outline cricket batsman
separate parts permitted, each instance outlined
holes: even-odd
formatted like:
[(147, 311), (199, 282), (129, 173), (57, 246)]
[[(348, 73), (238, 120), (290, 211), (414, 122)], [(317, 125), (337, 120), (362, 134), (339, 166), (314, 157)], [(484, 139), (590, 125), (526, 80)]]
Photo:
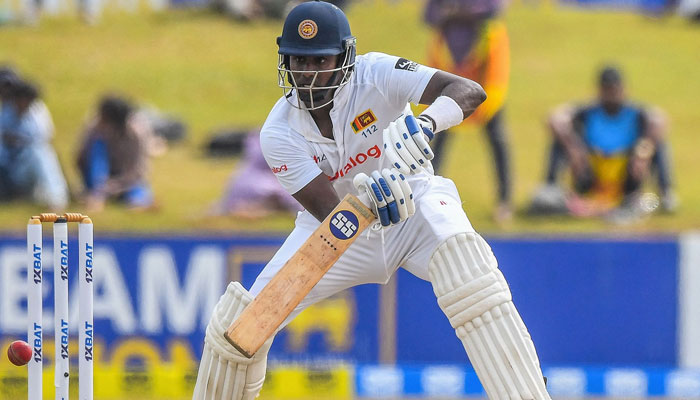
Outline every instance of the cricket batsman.
[[(285, 93), (274, 106), (262, 128), (260, 140), (265, 159), (283, 187), (306, 209), (297, 216), (294, 230), (255, 281), (249, 293), (237, 282), (231, 283), (217, 305), (208, 326), (193, 399), (254, 399), (262, 388), (271, 338), (251, 359), (244, 356), (224, 339), (224, 331), (306, 240), (347, 193), (355, 194), (372, 209), (379, 220), (349, 247), (289, 316), (283, 326), (308, 306), (349, 287), (367, 283), (386, 283), (400, 266), (432, 285), (439, 305), (451, 323), (490, 399), (549, 399), (533, 342), (511, 299), (511, 293), (488, 243), (475, 231), (462, 208), (462, 203), (453, 181), (433, 174), (430, 161), (433, 156), (429, 143), (435, 135), (462, 122), (487, 98), (479, 83), (401, 58), (380, 53), (356, 54), (356, 39), (351, 33), (348, 19), (338, 7), (323, 1), (309, 1), (296, 6), (287, 16), (278, 42), (278, 83)], [(409, 102), (429, 106), (418, 116), (412, 115)]]

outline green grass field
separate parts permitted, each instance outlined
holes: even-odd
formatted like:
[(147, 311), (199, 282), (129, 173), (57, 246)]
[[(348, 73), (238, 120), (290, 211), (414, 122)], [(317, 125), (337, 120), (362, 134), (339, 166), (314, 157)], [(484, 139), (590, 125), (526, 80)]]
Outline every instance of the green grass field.
[[(43, 20), (38, 27), (0, 26), (0, 63), (9, 62), (42, 86), (57, 127), (55, 145), (71, 186), (79, 185), (73, 161), (80, 130), (98, 96), (107, 90), (118, 91), (182, 117), (190, 127), (189, 140), (170, 149), (168, 153), (154, 161), (152, 176), (160, 210), (134, 215), (115, 205), (93, 216), (98, 231), (156, 232), (161, 231), (288, 231), (293, 221), (285, 215), (257, 221), (201, 218), (210, 203), (220, 196), (228, 176), (235, 167), (235, 160), (205, 159), (201, 148), (209, 132), (223, 126), (259, 126), (282, 91), (276, 85), (276, 37), (282, 29), (279, 21), (239, 23), (206, 11), (180, 10), (159, 14), (125, 15), (111, 11), (98, 26), (84, 26), (75, 15)], [(700, 227), (700, 184), (697, 179), (696, 130), (700, 125), (698, 63), (699, 28), (675, 17), (657, 20), (630, 13), (597, 12), (543, 4), (536, 6), (513, 4), (507, 14), (512, 50), (512, 78), (507, 118), (511, 132), (516, 206), (522, 207), (542, 179), (548, 136), (542, 123), (549, 108), (569, 99), (585, 100), (593, 94), (593, 72), (608, 60), (620, 64), (626, 71), (632, 97), (661, 106), (669, 113), (672, 124), (670, 141), (681, 208), (674, 216), (656, 216), (630, 226), (612, 227), (601, 221), (575, 221), (567, 218), (537, 219), (518, 217), (503, 227), (490, 220), (495, 193), (490, 156), (480, 131), (464, 130), (449, 153), (448, 174), (458, 184), (466, 210), (476, 229), (491, 234), (573, 232), (676, 232)], [(360, 53), (376, 50), (424, 61), (429, 32), (420, 22), (421, 2), (412, 1), (360, 0), (348, 11)], [(22, 203), (0, 206), (1, 230), (21, 231), (28, 216), (40, 210)]]

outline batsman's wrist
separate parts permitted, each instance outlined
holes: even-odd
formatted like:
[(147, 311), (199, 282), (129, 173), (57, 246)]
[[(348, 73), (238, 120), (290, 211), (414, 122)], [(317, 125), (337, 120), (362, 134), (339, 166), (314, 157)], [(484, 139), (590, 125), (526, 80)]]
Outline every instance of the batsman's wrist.
[(420, 119), (426, 119), (431, 122), (433, 129), (433, 133), (437, 133), (443, 131), (459, 124), (464, 120), (464, 114), (461, 108), (453, 98), (444, 95), (439, 97), (417, 117)]
[(419, 115), (416, 119), (427, 141), (430, 142), (434, 138), (435, 128), (436, 125), (434, 120), (430, 117), (426, 115)]
[(417, 117), (417, 119), (427, 124), (430, 128), (433, 133), (437, 132), (436, 131), (437, 126), (435, 120), (431, 117), (430, 116), (425, 114), (422, 114)]

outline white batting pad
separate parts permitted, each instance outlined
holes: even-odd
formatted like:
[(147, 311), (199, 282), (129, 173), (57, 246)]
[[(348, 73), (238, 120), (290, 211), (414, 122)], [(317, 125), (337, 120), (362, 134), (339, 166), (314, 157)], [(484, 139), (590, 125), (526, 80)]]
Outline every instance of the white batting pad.
[(254, 298), (237, 282), (231, 282), (215, 307), (212, 317), (206, 330), (205, 343), (193, 396), (193, 400), (251, 400), (256, 398), (262, 387), (265, 378), (267, 355), (272, 342), (272, 338), (268, 340), (258, 352), (249, 360), (224, 339), (224, 332), (250, 302)]
[(449, 238), (435, 252), (430, 262), (429, 271), (434, 290), (440, 306), (461, 340), (489, 399), (549, 400), (533, 343), (527, 330), (513, 303), (508, 285), (498, 267), (497, 262), (488, 244), (476, 233), (464, 233)]

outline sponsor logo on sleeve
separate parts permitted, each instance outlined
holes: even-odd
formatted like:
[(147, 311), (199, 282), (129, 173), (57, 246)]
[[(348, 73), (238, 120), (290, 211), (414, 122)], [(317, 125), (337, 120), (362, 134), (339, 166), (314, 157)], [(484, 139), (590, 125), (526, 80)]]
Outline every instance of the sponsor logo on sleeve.
[(285, 173), (288, 169), (286, 164), (283, 164), (283, 165), (279, 167), (274, 167), (274, 165), (271, 169), (274, 174), (276, 174), (284, 171)]
[(404, 58), (400, 58), (395, 65), (395, 69), (410, 71), (416, 71), (418, 64), (412, 61), (408, 60)]
[(352, 128), (355, 134), (356, 134), (363, 129), (374, 123), (377, 119), (371, 109), (368, 109), (356, 117), (351, 124), (351, 128)]

